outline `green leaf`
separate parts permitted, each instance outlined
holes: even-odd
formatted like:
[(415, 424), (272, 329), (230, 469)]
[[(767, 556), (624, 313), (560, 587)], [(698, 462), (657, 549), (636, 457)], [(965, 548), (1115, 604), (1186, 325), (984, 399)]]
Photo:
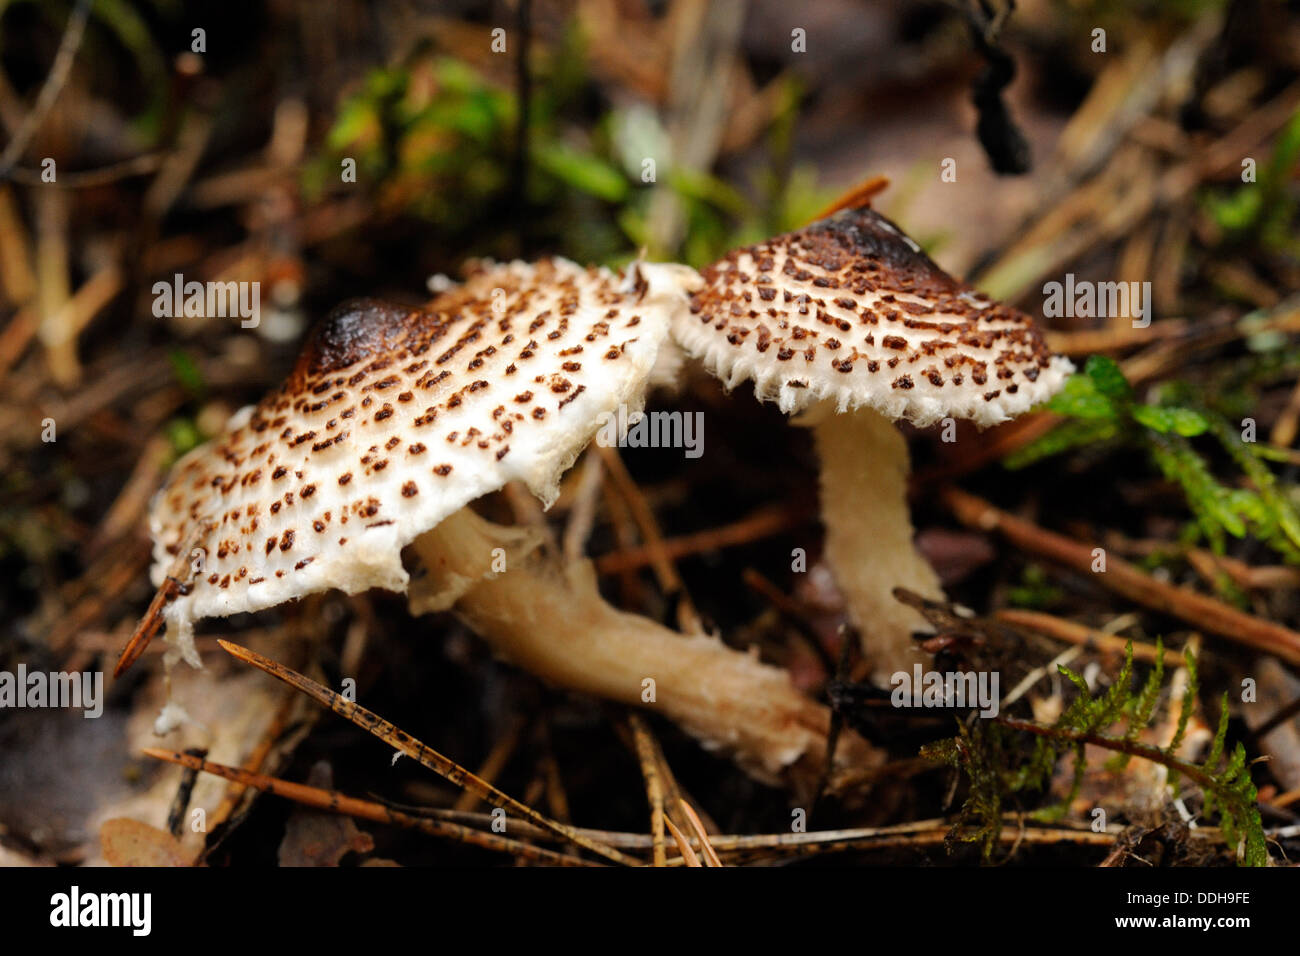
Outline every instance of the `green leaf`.
[(1086, 374), (1077, 374), (1068, 379), (1061, 391), (1049, 401), (1047, 407), (1051, 410), (1060, 414), (1079, 419), (1115, 419), (1118, 411), (1114, 402), (1099, 390), (1096, 382)]
[(1133, 418), (1142, 424), (1164, 434), (1172, 433), (1186, 437), (1192, 437), (1203, 433), (1209, 429), (1210, 424), (1202, 414), (1191, 409), (1174, 406), (1137, 405), (1133, 408), (1131, 413)]
[(168, 358), (175, 379), (191, 397), (202, 397), (206, 390), (206, 384), (201, 371), (191, 356), (183, 350), (177, 349), (171, 349), (168, 353)]
[(363, 100), (353, 100), (343, 106), (327, 136), (327, 146), (337, 152), (355, 144), (371, 144), (378, 140), (382, 133), (382, 123), (377, 109), (373, 103)]
[(1118, 401), (1126, 401), (1132, 398), (1132, 390), (1122, 371), (1114, 361), (1106, 357), (1093, 355), (1089, 357), (1085, 365), (1084, 373), (1091, 379), (1099, 393)]
[(1285, 492), (1278, 488), (1276, 478), (1256, 453), (1256, 444), (1242, 441), (1239, 432), (1222, 419), (1214, 421), (1214, 434), (1258, 490), (1258, 497), (1261, 501), (1262, 514), (1254, 516), (1265, 531), (1260, 536), (1269, 539), (1275, 549), (1291, 552), (1291, 557), (1300, 557), (1300, 514)]
[(1064, 423), (1035, 441), (1013, 453), (1003, 460), (1004, 466), (1012, 470), (1023, 468), (1044, 458), (1076, 448), (1089, 446), (1113, 439), (1119, 434), (1119, 424), (1113, 420), (1079, 420)]
[(684, 198), (707, 203), (735, 216), (743, 216), (749, 209), (750, 203), (740, 191), (725, 181), (709, 173), (675, 166), (668, 169), (668, 183), (672, 189)]
[(1008, 589), (1007, 600), (1012, 606), (1027, 608), (1046, 608), (1058, 602), (1063, 597), (1063, 592), (1053, 584), (1040, 565), (1030, 564), (1023, 570), (1021, 583)]
[(145, 112), (136, 118), (140, 126), (151, 139), (157, 135), (166, 105), (168, 84), (168, 64), (145, 18), (135, 9), (137, 5), (119, 0), (97, 0), (92, 9), (94, 15), (112, 31), (116, 40), (131, 53), (131, 59), (139, 72), (143, 88), (149, 91), (149, 105)]
[(1246, 230), (1256, 222), (1263, 207), (1264, 192), (1257, 184), (1248, 184), (1239, 189), (1236, 193), (1226, 197), (1213, 197), (1208, 200), (1207, 207), (1216, 224), (1223, 230), (1231, 232)]
[(165, 432), (169, 441), (174, 458), (178, 458), (202, 444), (204, 439), (195, 422), (189, 418), (175, 418), (168, 421), (165, 426)]
[(619, 170), (604, 160), (592, 155), (580, 152), (560, 142), (552, 142), (540, 145), (533, 150), (533, 157), (537, 166), (574, 188), (609, 202), (621, 202), (628, 196), (629, 183)]

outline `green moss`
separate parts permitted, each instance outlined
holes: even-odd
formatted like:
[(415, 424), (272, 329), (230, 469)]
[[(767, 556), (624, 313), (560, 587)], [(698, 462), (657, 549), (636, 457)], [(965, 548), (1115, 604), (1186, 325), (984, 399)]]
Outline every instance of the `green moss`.
[(968, 780), (968, 791), (949, 836), (949, 842), (979, 843), (986, 861), (991, 858), (1000, 833), (1006, 807), (1030, 795), (1047, 793), (1059, 760), (1073, 756), (1072, 786), (1063, 800), (1033, 814), (1039, 820), (1059, 820), (1065, 816), (1078, 793), (1087, 768), (1085, 747), (1090, 744), (1116, 752), (1109, 769), (1122, 770), (1135, 755), (1167, 766), (1171, 785), (1176, 787), (1180, 777), (1192, 780), (1204, 796), (1203, 816), (1216, 817), (1225, 840), (1245, 865), (1267, 865), (1268, 858), (1254, 783), (1250, 776), (1244, 747), (1239, 742), (1225, 761), (1224, 757), (1228, 726), (1226, 694), (1217, 732), (1205, 761), (1196, 765), (1177, 757), (1198, 692), (1195, 660), (1190, 653), (1184, 655), (1188, 679), (1174, 736), (1166, 749), (1141, 743), (1139, 737), (1157, 712), (1164, 681), (1163, 648), (1158, 642), (1157, 662), (1138, 691), (1134, 692), (1132, 642), (1128, 644), (1121, 672), (1106, 691), (1094, 695), (1083, 678), (1061, 665), (1058, 670), (1078, 691), (1052, 726), (1025, 721), (973, 719), (959, 726), (957, 736), (922, 748), (924, 757), (956, 767)]
[[(1183, 383), (1168, 383), (1156, 392), (1154, 404), (1139, 404), (1118, 366), (1108, 358), (1094, 356), (1046, 406), (1068, 421), (1003, 461), (1008, 468), (1022, 468), (1050, 456), (1074, 450), (1120, 444), (1142, 447), (1161, 474), (1181, 488), (1196, 529), (1189, 541), (1203, 540), (1217, 553), (1224, 553), (1227, 538), (1255, 538), (1270, 547), (1283, 561), (1300, 564), (1300, 513), (1290, 495), (1279, 484), (1268, 464), (1279, 457), (1260, 442), (1243, 440), (1244, 427), (1231, 421), (1212, 390), (1197, 390)], [(1212, 467), (1209, 455), (1191, 441), (1196, 437), (1209, 438), (1236, 467), (1237, 473), (1221, 480)], [(1261, 376), (1259, 368), (1234, 383), (1238, 391)], [(1280, 367), (1277, 358), (1262, 365), (1270, 375)], [(1240, 407), (1239, 395), (1221, 396), (1232, 407)]]

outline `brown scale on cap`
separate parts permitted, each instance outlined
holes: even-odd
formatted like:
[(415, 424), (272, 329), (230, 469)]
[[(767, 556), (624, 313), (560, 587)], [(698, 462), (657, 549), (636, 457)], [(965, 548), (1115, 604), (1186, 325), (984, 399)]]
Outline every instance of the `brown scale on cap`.
[(669, 266), (639, 265), (626, 277), (558, 260), (486, 266), (421, 310), (363, 298), (341, 305), (313, 331), (287, 380), (259, 403), (233, 415), (224, 434), (180, 460), (151, 508), (156, 584), (191, 537), (203, 551), (202, 572), (167, 611), (185, 635), (191, 620), (265, 608), (325, 588), (405, 590), (407, 581), (399, 549), (477, 497), (520, 479), (549, 504), (557, 479), (600, 426), (603, 414), (623, 404), (637, 406), (672, 311), (686, 312), (686, 292)]
[(1072, 369), (1067, 360), (1052, 356), (1029, 316), (992, 300), (946, 273), (891, 222), (869, 207), (843, 211), (808, 227), (732, 253), (702, 272), (706, 286), (693, 297), (691, 314), (674, 323), (675, 339), (732, 387), (749, 378), (761, 398), (776, 400), (786, 412), (798, 411), (824, 398), (843, 409), (869, 405), (893, 419), (927, 425), (949, 416), (988, 425), (1012, 418), (1056, 392)]

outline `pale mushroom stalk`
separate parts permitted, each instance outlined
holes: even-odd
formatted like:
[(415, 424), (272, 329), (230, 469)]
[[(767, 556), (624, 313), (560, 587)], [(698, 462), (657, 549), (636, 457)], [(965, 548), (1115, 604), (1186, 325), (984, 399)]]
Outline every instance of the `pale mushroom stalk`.
[[(795, 688), (785, 670), (761, 663), (754, 654), (734, 650), (712, 636), (679, 634), (649, 619), (615, 609), (600, 596), (591, 564), (584, 560), (563, 568), (535, 554), (506, 554), (506, 571), (484, 574), (484, 557), (504, 545), (503, 530), (464, 508), (410, 545), (428, 576), (413, 580), (410, 590), (412, 612), (440, 610), (454, 600), (454, 611), (503, 658), (557, 687), (657, 712), (679, 724), (710, 749), (734, 754), (738, 762), (762, 781), (808, 783), (821, 771), (829, 712)], [(789, 774), (801, 771), (802, 781), (792, 781)]]
[(910, 468), (907, 442), (893, 422), (868, 407), (837, 415), (833, 406), (819, 405), (802, 416), (799, 423), (812, 427), (819, 461), (825, 556), (845, 597), (851, 621), (866, 638), (870, 652), (881, 667), (910, 672), (911, 664), (925, 661), (911, 635), (929, 627), (915, 609), (898, 601), (891, 592), (901, 586), (933, 600), (944, 598), (937, 574), (913, 544), (914, 531), (907, 506), (907, 481)]

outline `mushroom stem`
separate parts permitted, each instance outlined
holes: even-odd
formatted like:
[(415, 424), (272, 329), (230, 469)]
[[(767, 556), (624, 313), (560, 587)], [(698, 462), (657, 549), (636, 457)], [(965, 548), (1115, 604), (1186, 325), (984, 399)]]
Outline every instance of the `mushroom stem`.
[(850, 620), (862, 634), (863, 651), (879, 684), (888, 685), (890, 675), (928, 660), (911, 639), (914, 632), (930, 630), (919, 612), (893, 598), (892, 589), (902, 586), (930, 599), (944, 599), (937, 575), (915, 548), (907, 498), (907, 479), (910, 467), (906, 440), (890, 420), (868, 407), (838, 414), (832, 405), (813, 409), (802, 422), (812, 426), (820, 462), (822, 516), (825, 529), (825, 556), (847, 601)]
[[(734, 650), (713, 637), (682, 635), (645, 618), (613, 608), (600, 595), (591, 563), (583, 560), (564, 567), (540, 554), (506, 555), (509, 569), (482, 577), (483, 557), (499, 546), (501, 530), (465, 508), (411, 544), (431, 580), (412, 583), (411, 608), (416, 614), (437, 607), (421, 599), (422, 592), (448, 593), (443, 579), (477, 578), (471, 586), (458, 588), (453, 610), (504, 658), (558, 687), (662, 713), (714, 750), (725, 750), (759, 780), (788, 783), (806, 791), (823, 768), (830, 711), (795, 689), (786, 670), (761, 663), (754, 654)], [(850, 733), (837, 752), (842, 761), (860, 769), (875, 762), (865, 742)]]

